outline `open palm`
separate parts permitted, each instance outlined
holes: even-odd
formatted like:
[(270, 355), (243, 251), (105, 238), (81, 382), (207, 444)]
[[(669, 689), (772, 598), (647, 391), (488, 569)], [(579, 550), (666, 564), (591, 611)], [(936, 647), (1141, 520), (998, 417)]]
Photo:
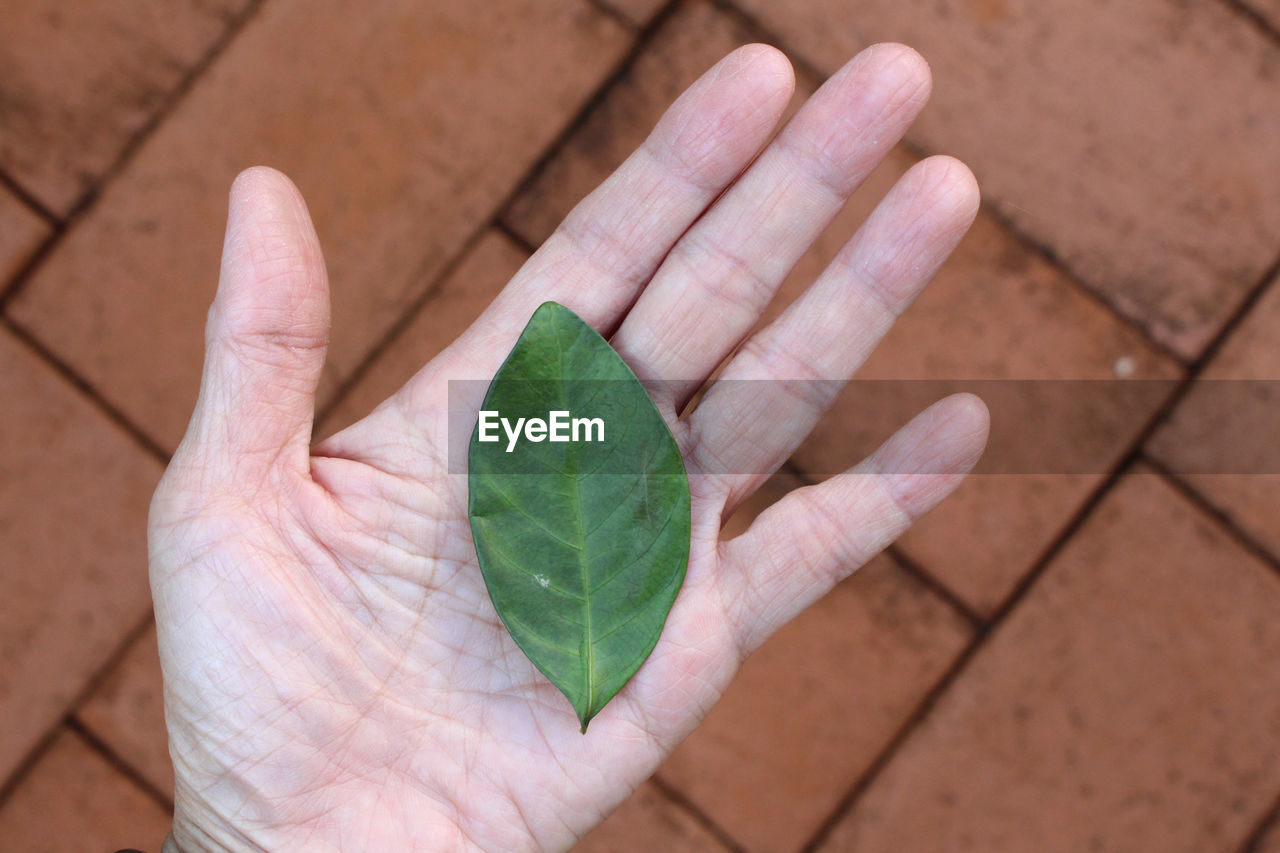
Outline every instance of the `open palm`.
[[(151, 563), (177, 790), (171, 846), (178, 849), (535, 850), (567, 848), (637, 787), (710, 709), (744, 659), (764, 639), (895, 538), (958, 483), (986, 442), (986, 411), (973, 397), (948, 398), (914, 420), (871, 457), (844, 474), (785, 497), (735, 540), (720, 541), (720, 524), (803, 440), (838, 388), (834, 382), (714, 383), (685, 417), (677, 416), (715, 370), (721, 379), (847, 379), (949, 253), (977, 211), (977, 189), (966, 167), (948, 158), (928, 158), (907, 173), (820, 278), (778, 320), (750, 335), (785, 274), (920, 111), (930, 87), (927, 66), (910, 49), (886, 44), (864, 51), (831, 79), (769, 143), (793, 89), (790, 66), (778, 51), (755, 44), (732, 53), (683, 94), (634, 156), (576, 209), (471, 328), (369, 417), (313, 448), (310, 431), (330, 321), (325, 267), (304, 204), (286, 178), (265, 168), (246, 171), (234, 186), (221, 279), (208, 326), (205, 370), (197, 412), (152, 504)], [(491, 378), (538, 303), (564, 303), (603, 333), (642, 380), (662, 380), (654, 401), (672, 427), (691, 478), (693, 535), (687, 579), (652, 657), (583, 735), (567, 700), (525, 659), (496, 616), (481, 578), (467, 521), (467, 477), (448, 472), (448, 381)]]

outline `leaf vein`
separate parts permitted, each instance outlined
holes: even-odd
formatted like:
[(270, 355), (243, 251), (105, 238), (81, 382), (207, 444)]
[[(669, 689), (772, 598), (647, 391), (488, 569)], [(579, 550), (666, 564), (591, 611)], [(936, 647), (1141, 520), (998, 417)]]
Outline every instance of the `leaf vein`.
[(519, 501), (501, 488), (497, 476), (490, 481), (493, 487), (507, 503), (507, 508), (513, 509), (519, 514), (529, 520), (533, 525), (556, 541), (575, 551), (583, 551), (583, 546), (565, 539), (552, 530), (544, 521), (536, 517), (520, 506)]
[[(593, 641), (593, 645), (603, 641), (648, 612), (649, 607), (640, 607), (621, 622), (614, 626), (608, 631)], [(663, 587), (659, 588), (650, 599), (656, 598), (657, 594), (668, 590), (679, 574), (674, 572)]]

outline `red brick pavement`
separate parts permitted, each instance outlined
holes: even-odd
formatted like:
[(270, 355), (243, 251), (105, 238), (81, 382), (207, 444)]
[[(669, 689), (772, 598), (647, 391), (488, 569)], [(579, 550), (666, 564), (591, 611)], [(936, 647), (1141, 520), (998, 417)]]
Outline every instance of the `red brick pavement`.
[[(5, 10), (0, 43), (0, 626), (0, 849), (159, 849), (172, 794), (143, 543), (147, 498), (195, 400), (204, 313), (215, 279), (227, 185), (238, 169), (265, 161), (297, 179), (317, 221), (333, 279), (335, 330), (318, 432), (333, 432), (367, 414), (472, 319), (564, 215), (630, 151), (684, 85), (738, 43), (774, 41), (799, 65), (799, 99), (857, 48), (884, 38), (910, 42), (933, 64), (936, 96), (920, 122), (786, 281), (778, 305), (802, 290), (895, 178), (925, 153), (954, 153), (975, 167), (987, 202), (971, 234), (863, 372), (875, 379), (1155, 381), (1082, 412), (1050, 413), (1025, 400), (994, 404), (993, 454), (1031, 447), (1057, 459), (1089, 454), (1096, 467), (1071, 473), (986, 473), (763, 647), (700, 730), (580, 848), (593, 851), (1008, 850), (1280, 851), (1280, 679), (1280, 473), (1274, 454), (1280, 324), (1280, 5), (1273, 0), (1104, 1), (755, 0), (503, 0), (499, 3), (299, 0), (108, 4), (35, 0)], [(726, 530), (730, 536), (777, 495), (845, 467), (902, 412), (862, 407), (849, 397)], [(1220, 387), (1246, 388), (1225, 411)]]

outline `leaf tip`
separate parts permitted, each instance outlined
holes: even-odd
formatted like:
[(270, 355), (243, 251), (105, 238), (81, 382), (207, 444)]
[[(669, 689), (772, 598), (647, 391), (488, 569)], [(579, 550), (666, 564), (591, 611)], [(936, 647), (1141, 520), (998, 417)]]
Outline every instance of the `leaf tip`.
[(589, 704), (580, 707), (577, 703), (574, 703), (574, 711), (580, 722), (580, 733), (585, 734), (590, 723), (600, 709), (593, 707)]

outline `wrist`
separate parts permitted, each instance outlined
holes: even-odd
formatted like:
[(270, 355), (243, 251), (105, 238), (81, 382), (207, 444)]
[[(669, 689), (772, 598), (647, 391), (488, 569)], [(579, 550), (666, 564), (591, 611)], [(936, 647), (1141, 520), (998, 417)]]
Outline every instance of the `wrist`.
[(223, 822), (207, 820), (194, 820), (180, 809), (175, 809), (174, 823), (161, 848), (161, 853), (259, 853), (266, 848), (233, 828), (225, 827)]

